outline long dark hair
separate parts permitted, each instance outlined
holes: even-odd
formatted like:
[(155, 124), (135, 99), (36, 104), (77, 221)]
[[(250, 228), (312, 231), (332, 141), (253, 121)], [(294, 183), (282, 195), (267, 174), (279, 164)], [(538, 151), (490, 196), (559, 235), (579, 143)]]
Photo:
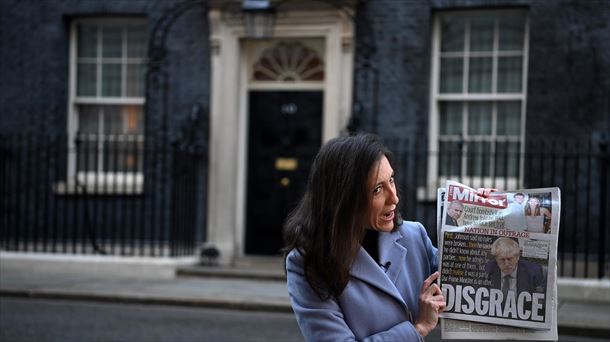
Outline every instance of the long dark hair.
[[(312, 165), (305, 194), (296, 208), (289, 216), (284, 226), (284, 239), (286, 244), (283, 250), (285, 263), (287, 255), (291, 250), (296, 249), (303, 255), (305, 276), (309, 284), (321, 299), (336, 298), (342, 293), (349, 280), (349, 270), (358, 252), (368, 224), (368, 209), (371, 199), (372, 193), (368, 188), (368, 176), (384, 155), (392, 162), (392, 156), (390, 152), (376, 136), (371, 134), (358, 134), (335, 138), (326, 143), (319, 151)], [(394, 223), (396, 228), (400, 219), (396, 209)]]

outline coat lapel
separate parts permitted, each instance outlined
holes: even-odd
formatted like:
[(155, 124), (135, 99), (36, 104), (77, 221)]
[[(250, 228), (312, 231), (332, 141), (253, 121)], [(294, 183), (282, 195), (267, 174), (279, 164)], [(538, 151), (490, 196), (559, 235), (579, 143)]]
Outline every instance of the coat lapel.
[(399, 242), (403, 237), (398, 230), (388, 234), (380, 234), (379, 248), (380, 254), (380, 263), (384, 264), (389, 261), (391, 266), (387, 269), (387, 274), (391, 281), (395, 283), (405, 264), (407, 252), (406, 248), (402, 246)]
[(406, 307), (406, 304), (395, 285), (395, 282), (402, 269), (407, 252), (405, 248), (397, 242), (403, 237), (398, 231), (388, 234), (380, 233), (379, 245), (380, 263), (385, 264), (388, 260), (391, 264), (387, 271), (383, 270), (369, 255), (361, 246), (350, 272), (352, 276), (368, 283), (376, 287), (390, 295), (400, 302)]

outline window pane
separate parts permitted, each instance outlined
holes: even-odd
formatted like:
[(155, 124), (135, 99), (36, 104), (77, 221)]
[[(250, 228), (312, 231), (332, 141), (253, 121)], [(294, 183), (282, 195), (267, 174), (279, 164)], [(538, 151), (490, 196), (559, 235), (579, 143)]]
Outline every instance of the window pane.
[(441, 20), (441, 37), (442, 35), (441, 44), (441, 51), (445, 52), (452, 51), (464, 51), (464, 19), (461, 17), (449, 16), (451, 17), (443, 17)]
[(104, 171), (113, 172), (122, 171), (119, 166), (123, 151), (121, 141), (125, 138), (120, 134), (124, 133), (121, 120), (121, 106), (105, 106), (103, 118), (104, 126), (104, 131), (106, 138), (104, 142), (104, 154), (103, 159)]
[(135, 135), (139, 135), (143, 134), (143, 115), (141, 106), (133, 105), (123, 106), (121, 113), (121, 118), (123, 125), (123, 133)]
[(104, 106), (104, 127), (107, 138), (104, 144), (105, 148), (104, 159), (104, 170), (111, 172), (120, 172), (141, 170), (142, 164), (142, 153), (143, 113), (142, 106), (134, 105), (127, 105), (123, 106)]
[(461, 174), (462, 153), (461, 148), (462, 144), (459, 142), (439, 142), (439, 175), (444, 176), (460, 176)]
[(97, 57), (97, 26), (90, 24), (84, 24), (80, 23), (82, 24), (78, 24), (77, 31), (78, 38), (77, 43), (77, 57)]
[(117, 136), (116, 139), (104, 143), (106, 153), (104, 155), (104, 170), (110, 172), (125, 172), (136, 171), (139, 164), (141, 164), (140, 158), (142, 157), (138, 152), (139, 149), (137, 141), (128, 137), (122, 136)]
[(521, 121), (521, 105), (519, 101), (512, 101), (510, 102), (499, 102), (497, 106), (497, 135), (506, 135), (519, 136), (521, 132), (520, 133)]
[(129, 172), (134, 172), (142, 169), (143, 161), (143, 143), (134, 136), (128, 136), (126, 140), (121, 143), (121, 150), (123, 151), (122, 158), (119, 159), (119, 167), (122, 171)]
[(106, 172), (114, 172), (121, 171), (118, 167), (119, 163), (119, 159), (121, 155), (121, 151), (120, 144), (118, 141), (118, 136), (114, 135), (111, 135), (106, 137), (103, 144), (104, 151), (103, 158), (103, 170)]
[(522, 73), (522, 57), (498, 57), (498, 78), (497, 91), (502, 93), (511, 92), (521, 92), (521, 85), (522, 81), (521, 77)]
[(104, 134), (120, 134), (124, 133), (124, 130), (122, 122), (121, 113), (122, 109), (121, 106), (104, 106), (103, 111), (103, 120)]
[(469, 104), (468, 119), (468, 135), (490, 135), (492, 132), (491, 128), (492, 126), (492, 106), (490, 102), (472, 102)]
[(121, 27), (112, 27), (104, 26), (102, 30), (102, 38), (103, 44), (102, 49), (103, 53), (103, 57), (122, 57), (122, 37), (123, 31)]
[(440, 75), (440, 93), (462, 93), (463, 58), (441, 58)]
[(490, 142), (470, 142), (468, 145), (467, 172), (467, 176), (473, 176), (482, 177), (490, 175)]
[(145, 65), (141, 64), (128, 64), (127, 67), (126, 92), (126, 96), (131, 97), (143, 97), (144, 95)]
[(121, 64), (112, 64), (106, 63), (102, 65), (102, 96), (121, 96)]
[(519, 174), (518, 170), (519, 164), (519, 143), (498, 142), (496, 145), (495, 175), (499, 177), (515, 177)]
[(470, 19), (470, 51), (493, 51), (494, 23), (494, 17), (486, 17), (478, 16)]
[(78, 171), (95, 171), (97, 168), (98, 144), (99, 134), (100, 130), (99, 125), (100, 106), (90, 105), (82, 105), (78, 107), (78, 132), (76, 148), (77, 148), (77, 167)]
[(144, 142), (141, 140), (137, 140), (137, 141), (133, 143), (132, 148), (134, 155), (134, 166), (135, 170), (133, 171), (140, 171), (140, 173), (143, 169), (144, 161)]
[(491, 92), (492, 64), (492, 58), (486, 57), (470, 57), (469, 74), (469, 92), (478, 93), (487, 93)]
[(454, 134), (461, 135), (462, 131), (462, 102), (441, 102), (439, 105), (440, 116), (439, 129), (439, 133), (442, 135), (450, 135)]
[(97, 136), (79, 136), (76, 147), (77, 151), (77, 171), (96, 171), (98, 166), (97, 162), (99, 153), (98, 146)]
[(523, 45), (525, 21), (525, 16), (522, 14), (513, 14), (509, 15), (504, 15), (499, 18), (499, 50), (505, 51), (508, 50), (516, 50), (523, 51)]
[(100, 132), (99, 122), (100, 116), (100, 107), (95, 105), (79, 105), (78, 108), (78, 132), (82, 134), (99, 134)]
[(129, 57), (142, 58), (146, 57), (147, 43), (147, 36), (146, 29), (144, 25), (131, 25), (127, 27), (127, 56)]
[(143, 134), (143, 119), (142, 106), (136, 105), (126, 105), (124, 106), (104, 106), (104, 133), (109, 134)]
[(130, 172), (142, 170), (143, 162), (143, 142), (134, 136), (116, 135), (111, 135), (107, 141), (104, 141), (104, 171), (111, 172)]
[(96, 64), (90, 63), (78, 63), (76, 72), (77, 74), (77, 96), (96, 96)]

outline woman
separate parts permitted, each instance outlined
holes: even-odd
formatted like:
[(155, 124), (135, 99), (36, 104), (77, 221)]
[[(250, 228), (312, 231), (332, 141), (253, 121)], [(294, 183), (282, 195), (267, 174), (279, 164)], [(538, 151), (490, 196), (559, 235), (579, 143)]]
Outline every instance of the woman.
[(534, 196), (530, 196), (528, 200), (524, 210), (527, 227), (527, 231), (531, 232), (540, 233), (549, 233), (549, 224), (551, 217), (550, 211), (546, 208), (540, 206), (540, 201), (539, 197)]
[(353, 136), (335, 138), (321, 148), (313, 163), (306, 191), (302, 200), (285, 223), (285, 238), (287, 245), (284, 250), (288, 290), (297, 321), (306, 340), (316, 341), (377, 340), (398, 340), (409, 341), (420, 340), (436, 326), (439, 313), (444, 310), (445, 300), (438, 285), (434, 283), (439, 276), (437, 252), (420, 223), (401, 221), (397, 208), (398, 200), (389, 150), (373, 135), (362, 134)]

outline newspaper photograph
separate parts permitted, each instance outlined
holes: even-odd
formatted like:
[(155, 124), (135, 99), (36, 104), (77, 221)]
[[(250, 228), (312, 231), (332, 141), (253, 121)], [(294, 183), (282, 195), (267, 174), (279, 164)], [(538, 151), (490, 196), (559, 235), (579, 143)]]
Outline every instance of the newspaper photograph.
[[(538, 336), (534, 339), (553, 339), (556, 335), (556, 270), (557, 238), (559, 226), (560, 194), (558, 188), (533, 189), (508, 192), (494, 192), (489, 197), (478, 196), (476, 190), (454, 181), (447, 181), (444, 199), (439, 206), (441, 227), (439, 236), (440, 270), (440, 285), (448, 305), (441, 317), (449, 319), (541, 330), (547, 333), (542, 338)], [(452, 327), (447, 321), (444, 326)]]
[[(441, 318), (440, 322), (441, 334), (441, 339), (457, 339), (480, 340), (516, 340), (558, 341), (558, 336), (557, 325), (553, 323), (553, 327), (549, 330), (541, 330), (521, 328), (496, 324), (475, 322), (469, 321), (446, 318)], [(440, 247), (440, 241), (443, 209), (444, 205), (446, 192), (445, 188), (439, 188), (437, 191), (437, 242)], [(552, 311), (553, 313), (552, 322), (556, 322), (557, 318), (557, 311), (555, 307), (556, 302), (552, 300)], [(552, 298), (557, 298), (557, 289), (554, 285)]]

